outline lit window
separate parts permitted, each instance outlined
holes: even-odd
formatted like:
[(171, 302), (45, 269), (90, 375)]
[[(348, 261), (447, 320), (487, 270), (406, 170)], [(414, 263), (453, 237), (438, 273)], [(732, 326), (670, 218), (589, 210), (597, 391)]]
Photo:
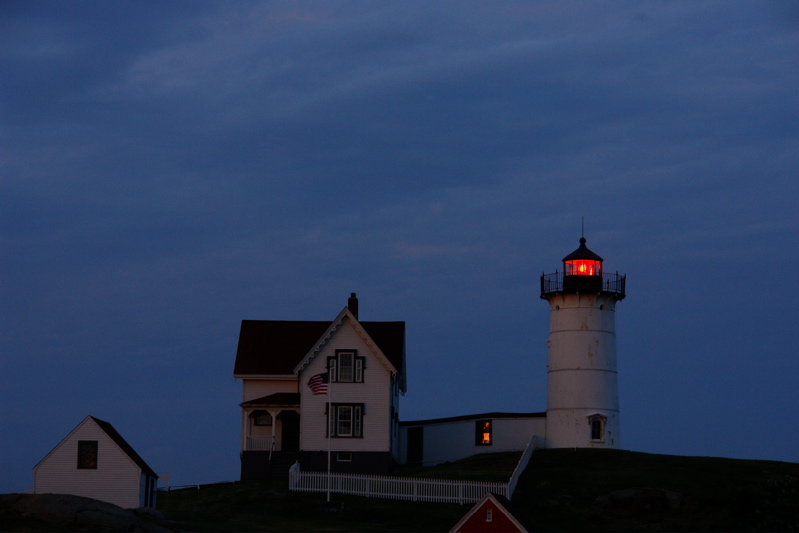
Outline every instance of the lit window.
[(357, 356), (357, 351), (353, 350), (337, 350), (335, 356), (328, 358), (328, 366), (331, 382), (363, 382), (363, 377), (365, 365), (363, 357)]
[(478, 420), (476, 423), (476, 427), (475, 444), (478, 446), (490, 446), (492, 443), (492, 420)]
[(569, 260), (565, 262), (565, 275), (586, 275), (588, 276), (601, 275), (601, 271), (602, 265), (601, 261), (588, 259), (575, 259), (573, 260)]
[(97, 469), (98, 441), (78, 441), (78, 456), (77, 469)]

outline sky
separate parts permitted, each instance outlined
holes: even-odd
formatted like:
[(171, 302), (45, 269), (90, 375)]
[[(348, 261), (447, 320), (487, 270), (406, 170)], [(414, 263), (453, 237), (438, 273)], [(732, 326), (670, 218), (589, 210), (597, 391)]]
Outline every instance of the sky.
[(546, 348), (549, 308), (539, 297), (539, 276), (562, 268), (562, 258), (578, 247), (583, 225), (588, 247), (604, 258), (605, 271), (627, 274), (627, 298), (616, 307), (622, 448), (641, 452), (799, 462), (796, 319), (799, 141), (799, 7), (790, 1), (593, 2), (475, 1), (385, 2), (9, 1), (0, 7), (0, 493), (29, 489), (34, 465), (89, 414), (111, 423), (157, 472), (168, 472), (173, 485), (236, 480), (239, 474), (241, 383), (232, 377), (240, 320), (333, 320), (356, 291), (362, 320), (406, 321), (408, 392), (400, 401), (403, 421), (499, 411), (538, 412), (546, 409)]

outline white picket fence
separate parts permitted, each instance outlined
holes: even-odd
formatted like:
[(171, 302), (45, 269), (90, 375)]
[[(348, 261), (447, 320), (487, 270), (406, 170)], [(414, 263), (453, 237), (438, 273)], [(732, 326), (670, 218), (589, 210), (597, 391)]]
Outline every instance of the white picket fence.
[(357, 474), (329, 474), (321, 472), (304, 472), (299, 470), (299, 463), (295, 463), (289, 474), (289, 490), (311, 492), (327, 492), (390, 499), (433, 502), (464, 503), (478, 501), (489, 491), (507, 496), (508, 483), (500, 483), (468, 481), (365, 475)]
[(527, 446), (508, 483), (402, 477), (353, 474), (329, 474), (322, 472), (301, 472), (299, 463), (295, 463), (291, 468), (289, 474), (289, 489), (293, 491), (337, 493), (379, 498), (415, 501), (464, 504), (478, 502), (486, 493), (491, 492), (510, 498), (515, 488), (522, 471), (527, 467), (531, 456), (536, 447), (536, 441), (534, 436)]

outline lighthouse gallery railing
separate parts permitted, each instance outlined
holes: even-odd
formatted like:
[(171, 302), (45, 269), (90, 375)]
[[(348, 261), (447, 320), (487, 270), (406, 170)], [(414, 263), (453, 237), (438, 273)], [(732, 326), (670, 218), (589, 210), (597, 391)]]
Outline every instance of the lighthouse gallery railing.
[[(614, 293), (618, 295), (623, 299), (625, 295), (626, 275), (621, 275), (617, 273), (602, 273), (601, 287), (597, 283), (597, 288), (602, 292)], [(564, 272), (556, 272), (554, 273), (541, 275), (541, 297), (553, 293), (563, 292), (564, 288)], [(584, 276), (588, 280), (599, 276)], [(583, 276), (568, 276), (571, 278), (578, 278)]]

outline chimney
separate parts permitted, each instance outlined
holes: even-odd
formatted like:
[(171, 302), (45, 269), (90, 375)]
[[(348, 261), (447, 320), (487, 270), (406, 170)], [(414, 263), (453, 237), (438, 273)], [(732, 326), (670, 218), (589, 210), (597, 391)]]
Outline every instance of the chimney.
[(358, 318), (358, 300), (355, 293), (353, 292), (348, 300), (347, 306), (349, 310), (357, 320)]

